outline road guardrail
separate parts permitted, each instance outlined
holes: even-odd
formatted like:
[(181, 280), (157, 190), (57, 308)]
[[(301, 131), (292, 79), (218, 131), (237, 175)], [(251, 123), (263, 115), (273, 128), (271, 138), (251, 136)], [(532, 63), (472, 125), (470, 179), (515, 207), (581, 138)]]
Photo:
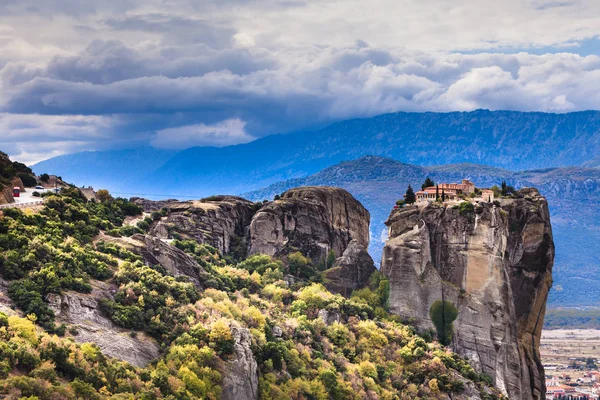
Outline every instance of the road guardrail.
[(34, 200), (36, 201), (32, 201), (21, 203), (9, 203), (0, 205), (0, 209), (13, 208), (26, 208), (34, 205), (38, 205), (43, 204), (44, 200)]

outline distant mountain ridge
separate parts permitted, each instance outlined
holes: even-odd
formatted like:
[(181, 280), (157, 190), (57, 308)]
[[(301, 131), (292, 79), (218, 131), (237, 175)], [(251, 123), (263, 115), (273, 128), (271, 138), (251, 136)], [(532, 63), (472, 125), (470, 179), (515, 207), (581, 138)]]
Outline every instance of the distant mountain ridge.
[(308, 177), (279, 182), (260, 190), (247, 193), (242, 196), (256, 201), (267, 199), (297, 186), (336, 186), (345, 188), (371, 212), (371, 240), (370, 252), (377, 263), (381, 260), (381, 252), (387, 229), (383, 223), (387, 218), (396, 200), (401, 198), (409, 184), (418, 189), (428, 175), (436, 182), (456, 182), (469, 177), (478, 187), (489, 187), (505, 180), (516, 187), (535, 186), (548, 200), (550, 208), (556, 246), (556, 262), (554, 270), (555, 284), (550, 295), (549, 306), (600, 305), (600, 206), (600, 170), (572, 167), (515, 172), (499, 168), (467, 163), (428, 167), (406, 164), (392, 159), (373, 156), (367, 156), (359, 159), (340, 163)]
[[(268, 136), (249, 143), (220, 148), (210, 147), (196, 147), (181, 151), (160, 150), (147, 148), (115, 152), (111, 151), (88, 154), (83, 163), (79, 154), (63, 156), (38, 163), (32, 167), (37, 173), (46, 172), (73, 177), (74, 183), (115, 188), (124, 191), (116, 182), (123, 182), (128, 192), (156, 193), (167, 197), (179, 188), (179, 193), (192, 197), (200, 197), (216, 193), (233, 194), (259, 189), (275, 182), (308, 176), (337, 163), (367, 155), (387, 157), (418, 165), (434, 165), (464, 163), (474, 163), (515, 170), (520, 170), (582, 165), (586, 163), (594, 163), (600, 153), (600, 111), (589, 111), (559, 114), (529, 112), (476, 110), (471, 112), (429, 113), (411, 113), (401, 112), (339, 122), (314, 132), (301, 132)], [(137, 161), (129, 165), (127, 160)], [(112, 167), (115, 163), (124, 167)], [(138, 173), (140, 167), (144, 174)]]

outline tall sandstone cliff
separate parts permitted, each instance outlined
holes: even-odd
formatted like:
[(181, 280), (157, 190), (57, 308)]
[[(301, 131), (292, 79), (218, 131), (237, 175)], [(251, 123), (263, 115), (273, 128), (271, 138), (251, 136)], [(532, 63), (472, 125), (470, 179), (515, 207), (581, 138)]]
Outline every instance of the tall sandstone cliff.
[(435, 329), (429, 313), (433, 303), (440, 300), (450, 302), (457, 308), (458, 314), (453, 326), (451, 345), (458, 353), (469, 358), (476, 369), (492, 377), (496, 385), (512, 399), (542, 399), (545, 395), (544, 371), (540, 360), (539, 343), (548, 293), (552, 283), (552, 269), (554, 258), (554, 246), (547, 202), (535, 189), (523, 189), (512, 199), (501, 199), (499, 205), (484, 203), (475, 205), (474, 210), (450, 205), (431, 204), (427, 206), (412, 206), (393, 210), (386, 223), (389, 228), (389, 239), (386, 244), (382, 261), (382, 271), (390, 280), (390, 311), (411, 319), (422, 329)]

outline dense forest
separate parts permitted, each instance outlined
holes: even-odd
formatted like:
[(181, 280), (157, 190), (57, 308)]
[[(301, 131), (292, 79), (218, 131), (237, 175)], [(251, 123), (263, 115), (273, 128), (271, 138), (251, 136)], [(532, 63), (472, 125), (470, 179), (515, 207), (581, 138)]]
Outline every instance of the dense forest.
[[(220, 399), (225, 364), (233, 355), (236, 332), (243, 329), (250, 333), (252, 353), (259, 367), (259, 397), (265, 399), (397, 399), (438, 398), (445, 393), (462, 393), (467, 385), (475, 386), (484, 398), (497, 398), (489, 377), (477, 373), (466, 361), (434, 341), (429, 331), (418, 335), (413, 327), (387, 312), (388, 286), (378, 273), (372, 277), (370, 287), (355, 291), (349, 299), (329, 292), (320, 282), (319, 274), (290, 283), (286, 276), (310, 266), (310, 261), (297, 254), (285, 263), (260, 253), (241, 260), (221, 256), (214, 248), (191, 241), (173, 241), (173, 245), (191, 255), (209, 275), (201, 290), (185, 278), (172, 276), (160, 265), (146, 265), (138, 254), (98, 237), (117, 237), (143, 233), (153, 219), (160, 218), (160, 211), (141, 219), (136, 225), (124, 224), (126, 218), (143, 214), (139, 207), (125, 199), (103, 196), (101, 201), (87, 201), (77, 188), (70, 187), (57, 194), (47, 194), (41, 210), (5, 209), (0, 220), (0, 272), (15, 310), (0, 315), (0, 395), (12, 399), (99, 399), (104, 398), (127, 399)], [(93, 281), (108, 281), (118, 288), (113, 298), (102, 301), (102, 311), (118, 326), (129, 329), (132, 335), (142, 331), (154, 338), (162, 348), (162, 356), (143, 369), (106, 356), (96, 344), (77, 344), (77, 328), (58, 323), (46, 300), (48, 295), (70, 291), (90, 293)], [(323, 310), (340, 315), (339, 321), (327, 324), (318, 314)]]

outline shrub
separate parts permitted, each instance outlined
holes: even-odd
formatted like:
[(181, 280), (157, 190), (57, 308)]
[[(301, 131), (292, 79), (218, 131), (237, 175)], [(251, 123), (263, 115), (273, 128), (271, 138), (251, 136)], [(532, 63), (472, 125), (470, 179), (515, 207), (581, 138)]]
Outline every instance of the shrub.
[(436, 328), (439, 342), (445, 345), (452, 343), (453, 329), (453, 321), (458, 317), (458, 311), (454, 305), (450, 302), (445, 300), (438, 300), (432, 304), (429, 313), (430, 317)]
[(107, 189), (101, 189), (97, 191), (95, 195), (96, 199), (101, 202), (107, 202), (113, 199), (112, 198), (112, 197)]
[(226, 319), (220, 319), (213, 323), (210, 330), (209, 337), (210, 344), (219, 355), (224, 355), (231, 354), (233, 351), (234, 341), (232, 333), (228, 323)]
[(260, 274), (264, 274), (268, 268), (275, 271), (284, 269), (280, 261), (273, 260), (270, 256), (262, 254), (256, 254), (249, 257), (245, 260), (237, 264), (237, 268), (245, 269), (252, 273), (256, 272)]
[(465, 201), (466, 202), (461, 202), (459, 205), (459, 209), (460, 215), (465, 216), (470, 214), (474, 212), (474, 206), (472, 203)]
[(33, 187), (37, 185), (37, 181), (35, 177), (32, 175), (28, 173), (18, 173), (17, 175), (21, 180), (24, 186), (27, 187)]

